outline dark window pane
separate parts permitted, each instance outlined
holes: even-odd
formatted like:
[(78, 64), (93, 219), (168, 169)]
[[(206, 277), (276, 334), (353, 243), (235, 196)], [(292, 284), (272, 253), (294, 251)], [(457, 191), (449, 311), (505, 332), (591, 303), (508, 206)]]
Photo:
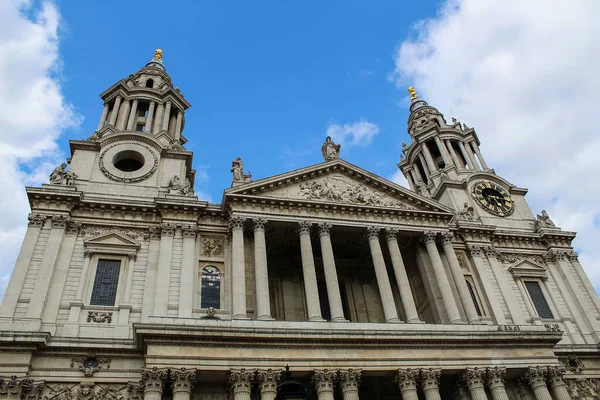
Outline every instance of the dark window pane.
[(215, 266), (208, 266), (203, 268), (201, 278), (201, 308), (206, 308), (213, 307), (216, 309), (220, 309), (220, 272)]
[(114, 306), (118, 282), (121, 260), (108, 260), (100, 259), (98, 262), (96, 272), (90, 303), (91, 305)]
[(525, 285), (527, 289), (538, 314), (542, 318), (554, 318), (548, 304), (545, 299), (539, 283), (534, 281), (526, 281)]
[(475, 291), (471, 283), (467, 279), (466, 281), (469, 292), (477, 312), (478, 316), (482, 316), (482, 313), (479, 305), (477, 299), (477, 295), (476, 297)]

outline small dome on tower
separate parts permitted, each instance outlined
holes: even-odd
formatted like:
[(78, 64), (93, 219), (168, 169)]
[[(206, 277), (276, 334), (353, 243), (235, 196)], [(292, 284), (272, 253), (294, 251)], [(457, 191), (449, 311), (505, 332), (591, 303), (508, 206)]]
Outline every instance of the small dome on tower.
[(446, 125), (443, 115), (434, 107), (430, 106), (425, 100), (420, 99), (415, 90), (412, 86), (407, 89), (411, 97), (410, 114), (408, 120), (408, 131), (411, 136), (414, 136), (419, 133), (426, 130), (433, 124), (440, 126)]

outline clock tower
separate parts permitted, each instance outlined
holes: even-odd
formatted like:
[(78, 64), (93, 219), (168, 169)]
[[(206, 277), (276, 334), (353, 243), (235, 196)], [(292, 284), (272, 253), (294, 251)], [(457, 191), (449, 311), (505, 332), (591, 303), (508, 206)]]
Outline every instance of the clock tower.
[(479, 148), (480, 141), (474, 129), (458, 121), (454, 117), (449, 124), (440, 112), (418, 96), (411, 86), (408, 91), (411, 97), (410, 114), (408, 120), (408, 132), (412, 139), (410, 145), (403, 144), (401, 160), (398, 166), (408, 181), (411, 188), (420, 194), (438, 201), (456, 210), (457, 218), (473, 223), (519, 230), (531, 231), (534, 226), (534, 217), (524, 197), (528, 190), (518, 187), (499, 176), (486, 163)]

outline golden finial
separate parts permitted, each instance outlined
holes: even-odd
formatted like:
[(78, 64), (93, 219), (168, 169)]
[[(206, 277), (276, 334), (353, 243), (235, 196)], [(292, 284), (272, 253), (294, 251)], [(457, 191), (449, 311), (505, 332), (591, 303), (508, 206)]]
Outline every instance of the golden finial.
[(408, 91), (410, 95), (411, 100), (413, 100), (418, 97), (418, 96), (415, 91), (414, 87), (410, 86), (408, 89)]
[(153, 59), (162, 63), (162, 57), (163, 51), (160, 49), (156, 49), (154, 53), (154, 55)]

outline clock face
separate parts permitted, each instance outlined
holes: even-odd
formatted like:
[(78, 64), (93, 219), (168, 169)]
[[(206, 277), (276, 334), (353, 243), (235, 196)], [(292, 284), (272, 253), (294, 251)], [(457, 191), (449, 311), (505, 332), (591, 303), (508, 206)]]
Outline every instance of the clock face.
[(472, 196), (482, 208), (491, 213), (502, 217), (510, 215), (514, 210), (514, 203), (506, 189), (490, 181), (480, 181), (473, 186)]

